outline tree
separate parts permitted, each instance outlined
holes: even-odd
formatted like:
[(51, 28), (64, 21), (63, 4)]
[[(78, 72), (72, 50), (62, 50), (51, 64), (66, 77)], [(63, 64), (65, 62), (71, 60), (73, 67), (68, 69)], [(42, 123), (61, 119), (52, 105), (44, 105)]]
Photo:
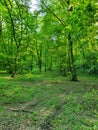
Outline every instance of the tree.
[(2, 7), (0, 14), (0, 40), (1, 44), (0, 49), (0, 62), (2, 62), (1, 69), (5, 70), (13, 76), (17, 73), (21, 73), (31, 71), (35, 68), (39, 69), (40, 73), (44, 69), (45, 73), (48, 70), (54, 70), (60, 73), (61, 75), (66, 76), (71, 73), (71, 81), (78, 81), (77, 75), (77, 71), (84, 70), (82, 71), (93, 73), (95, 74), (97, 71), (98, 58), (97, 47), (98, 49), (97, 42), (98, 42), (96, 33), (97, 29), (95, 23), (97, 19), (97, 15), (95, 5), (95, 0), (89, 0), (85, 1), (81, 0), (80, 1), (76, 0), (65, 0), (67, 1), (61, 0), (40, 0), (38, 4), (40, 8), (31, 13), (30, 6), (30, 0), (0, 0), (0, 7)]
[[(76, 62), (74, 50), (75, 42), (85, 36), (87, 32), (86, 31), (89, 26), (92, 26), (92, 15), (94, 18), (95, 8), (94, 10), (94, 5), (93, 1), (82, 1), (82, 0), (78, 2), (77, 0), (72, 2), (69, 0), (64, 2), (63, 0), (58, 1), (58, 0), (54, 2), (55, 1), (49, 0), (48, 2), (44, 1), (41, 1), (42, 5), (41, 3), (42, 10), (43, 8), (47, 15), (47, 13), (50, 13), (55, 17), (62, 26), (63, 27), (62, 31), (63, 31), (68, 40), (67, 39), (68, 45), (68, 47), (66, 47), (68, 50), (69, 60), (69, 65), (70, 71), (72, 75), (72, 81), (77, 81), (77, 76), (76, 67), (75, 60)], [(60, 13), (59, 11), (60, 9)]]
[[(18, 63), (19, 57), (19, 56), (21, 52), (22, 49), (27, 46), (28, 43), (24, 43), (26, 42), (28, 38), (28, 36), (27, 32), (32, 29), (30, 28), (29, 27), (29, 23), (27, 22), (30, 17), (31, 20), (31, 16), (34, 17), (31, 15), (30, 14), (29, 10), (28, 6), (29, 8), (28, 2), (30, 1), (20, 1), (14, 0), (16, 1), (8, 0), (9, 1), (5, 0), (3, 1), (1, 1), (2, 7), (3, 5), (4, 10), (2, 10), (3, 24), (4, 22), (3, 28), (5, 28), (6, 32), (6, 35), (5, 32), (3, 32), (3, 40), (2, 45), (3, 45), (7, 55), (8, 66), (7, 70), (8, 68), (9, 73), (12, 73), (13, 77), (16, 73), (18, 68), (19, 61)], [(5, 34), (7, 37), (6, 39)]]

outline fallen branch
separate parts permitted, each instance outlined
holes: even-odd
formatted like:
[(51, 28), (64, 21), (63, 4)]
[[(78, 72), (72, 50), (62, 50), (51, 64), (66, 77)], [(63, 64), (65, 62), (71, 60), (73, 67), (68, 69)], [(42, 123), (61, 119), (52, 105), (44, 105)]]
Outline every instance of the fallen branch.
[(31, 113), (33, 114), (33, 112), (28, 110), (18, 109), (11, 109), (11, 111), (18, 112)]

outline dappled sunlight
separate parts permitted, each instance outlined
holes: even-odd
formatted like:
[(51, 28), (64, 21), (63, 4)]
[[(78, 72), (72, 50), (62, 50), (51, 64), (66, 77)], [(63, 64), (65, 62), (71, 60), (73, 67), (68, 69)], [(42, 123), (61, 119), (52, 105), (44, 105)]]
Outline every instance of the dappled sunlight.
[(53, 113), (53, 109), (49, 108), (51, 109), (44, 107), (42, 107), (40, 111), (40, 114), (42, 115), (40, 115), (42, 119), (45, 119), (46, 118)]
[(1, 79), (10, 80), (14, 79), (10, 76), (4, 76), (3, 78), (0, 76)]

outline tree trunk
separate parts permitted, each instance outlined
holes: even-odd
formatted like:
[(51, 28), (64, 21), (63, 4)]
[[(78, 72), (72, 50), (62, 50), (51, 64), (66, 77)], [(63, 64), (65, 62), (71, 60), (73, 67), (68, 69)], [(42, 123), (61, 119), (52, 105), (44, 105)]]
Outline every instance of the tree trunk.
[(2, 35), (2, 22), (1, 11), (0, 13), (0, 41), (1, 43)]
[(73, 44), (70, 33), (68, 36), (69, 47), (69, 51), (70, 65), (71, 73), (72, 77), (71, 80), (74, 81), (79, 81), (77, 79), (77, 75), (75, 63), (73, 62), (75, 62), (74, 59), (73, 48)]
[(44, 65), (45, 69), (44, 67), (46, 73), (47, 70), (47, 65), (46, 58), (47, 60), (46, 56), (46, 52), (45, 55), (45, 67)]
[(38, 59), (38, 65), (40, 73), (42, 69), (42, 47), (41, 45), (38, 50), (38, 46), (37, 39), (35, 39), (36, 46), (36, 50)]
[(52, 54), (50, 57), (50, 65), (48, 69), (48, 70), (52, 70)]

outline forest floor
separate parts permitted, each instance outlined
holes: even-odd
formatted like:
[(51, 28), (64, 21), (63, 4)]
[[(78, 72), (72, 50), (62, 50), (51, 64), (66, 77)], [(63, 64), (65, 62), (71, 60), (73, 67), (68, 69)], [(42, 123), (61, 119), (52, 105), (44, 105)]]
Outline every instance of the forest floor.
[(98, 130), (98, 77), (80, 77), (78, 82), (67, 81), (66, 77), (55, 76), (51, 76), (37, 75), (28, 74), (23, 76), (18, 76), (14, 78), (10, 78), (12, 77), (6, 75), (0, 76), (0, 130)]

